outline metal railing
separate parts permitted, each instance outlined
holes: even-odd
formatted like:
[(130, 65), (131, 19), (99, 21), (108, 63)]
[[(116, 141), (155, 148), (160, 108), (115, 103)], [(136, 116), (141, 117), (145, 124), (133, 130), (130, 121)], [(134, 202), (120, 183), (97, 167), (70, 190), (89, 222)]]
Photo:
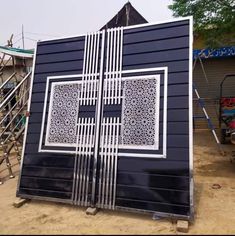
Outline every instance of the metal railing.
[[(9, 173), (9, 178), (14, 178), (14, 174), (12, 168), (12, 161), (16, 161), (20, 164), (22, 143), (24, 132), (25, 124), (27, 108), (27, 104), (29, 96), (29, 92), (31, 76), (31, 72), (29, 72), (21, 81), (16, 83), (16, 86), (11, 89), (10, 92), (8, 91), (0, 102), (0, 167), (5, 166)], [(6, 86), (10, 81), (15, 77), (14, 72), (0, 87), (0, 93)], [(0, 177), (0, 184), (3, 183)]]

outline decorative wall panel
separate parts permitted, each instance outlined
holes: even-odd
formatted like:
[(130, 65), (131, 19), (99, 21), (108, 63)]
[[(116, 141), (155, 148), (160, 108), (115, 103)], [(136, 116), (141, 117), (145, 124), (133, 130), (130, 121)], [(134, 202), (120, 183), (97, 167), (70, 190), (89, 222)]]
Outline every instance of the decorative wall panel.
[(115, 210), (117, 209), (148, 212), (163, 216), (172, 216), (187, 218), (193, 217), (192, 140), (192, 18), (185, 18), (170, 22), (115, 28), (87, 34), (82, 36), (38, 42), (30, 98), (30, 116), (27, 121), (23, 152), (23, 158), (17, 193), (19, 197), (42, 199), (60, 202), (65, 202), (75, 205), (96, 207)]

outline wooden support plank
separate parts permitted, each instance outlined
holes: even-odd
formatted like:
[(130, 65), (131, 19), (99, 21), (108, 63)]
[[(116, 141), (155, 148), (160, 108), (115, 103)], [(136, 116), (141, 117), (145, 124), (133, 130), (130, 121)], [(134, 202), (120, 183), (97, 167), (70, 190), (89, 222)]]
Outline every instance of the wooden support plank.
[(98, 211), (98, 208), (94, 208), (91, 207), (87, 208), (86, 213), (88, 215), (96, 215)]
[(17, 198), (16, 199), (13, 203), (13, 206), (16, 208), (18, 208), (22, 206), (26, 203), (30, 201), (29, 199)]
[(185, 220), (179, 220), (178, 219), (176, 228), (178, 232), (180, 232), (187, 233), (189, 229), (189, 222)]

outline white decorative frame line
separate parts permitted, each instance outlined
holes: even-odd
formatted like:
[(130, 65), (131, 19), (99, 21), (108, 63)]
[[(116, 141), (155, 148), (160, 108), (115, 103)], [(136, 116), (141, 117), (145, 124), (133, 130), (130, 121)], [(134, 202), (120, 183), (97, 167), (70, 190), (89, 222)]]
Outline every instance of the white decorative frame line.
[[(75, 154), (76, 153), (75, 149), (74, 151), (66, 150), (55, 150), (42, 148), (43, 136), (45, 126), (46, 114), (48, 98), (49, 86), (51, 81), (61, 79), (67, 79), (72, 78), (70, 79), (77, 78), (82, 78), (83, 76), (83, 74), (74, 74), (76, 75), (72, 75), (54, 76), (48, 76), (47, 78), (45, 94), (44, 100), (44, 104), (42, 122), (40, 136), (38, 151), (39, 152), (59, 153), (61, 153)], [(62, 81), (60, 82), (56, 81), (55, 83), (62, 83), (66, 84), (71, 83), (83, 83), (82, 80), (73, 81), (75, 80), (71, 81)], [(61, 147), (65, 147), (67, 146), (65, 145), (59, 145), (59, 144), (55, 146)], [(68, 145), (67, 147), (76, 147), (76, 143), (75, 145)], [(51, 145), (48, 147), (52, 147), (56, 145)], [(53, 83), (55, 82), (51, 82)]]
[[(129, 153), (119, 152), (117, 156), (137, 157), (152, 158), (166, 158), (167, 146), (167, 95), (168, 73), (168, 67), (158, 67), (156, 68), (152, 68), (133, 70), (123, 70), (121, 74), (136, 74), (141, 73), (152, 72), (150, 73), (156, 72), (156, 74), (148, 75), (134, 76), (126, 77), (122, 77), (122, 81), (134, 78), (139, 79), (143, 78), (154, 77), (159, 76), (159, 81), (161, 76), (157, 73), (160, 71), (164, 71), (164, 87), (163, 118), (163, 153), (161, 154), (134, 153)], [(75, 78), (82, 78), (83, 74), (75, 74), (77, 75), (57, 76), (53, 76), (47, 77), (47, 81), (45, 93), (43, 115), (42, 122), (38, 152), (61, 153), (76, 154), (76, 150), (54, 150), (46, 148), (42, 148), (43, 139), (43, 135), (45, 127), (46, 114), (48, 99), (48, 95), (50, 83), (54, 84), (54, 83), (59, 84), (68, 84), (72, 83), (83, 84), (82, 80), (72, 81), (60, 81), (52, 82), (53, 80)], [(76, 145), (70, 144), (67, 145), (63, 144), (51, 145), (51, 144), (47, 147), (56, 147), (54, 146), (63, 147), (72, 147), (76, 148)], [(133, 149), (137, 150), (137, 148), (131, 148), (124, 145), (119, 145), (119, 149)], [(153, 150), (153, 148), (145, 147), (141, 147), (142, 150)], [(156, 130), (159, 131), (159, 118), (156, 124)], [(48, 124), (45, 132), (48, 133)], [(48, 108), (50, 112), (51, 101)], [(159, 96), (158, 103), (160, 103), (160, 98)], [(159, 83), (159, 91), (160, 89), (160, 81)], [(154, 148), (155, 151), (159, 148)], [(50, 120), (50, 113), (48, 118)], [(158, 92), (160, 97), (160, 91)], [(48, 145), (45, 143), (45, 147)]]
[[(168, 78), (168, 67), (157, 67), (155, 68), (138, 69), (130, 70), (124, 70), (123, 69), (122, 74), (135, 74), (142, 73), (151, 72), (152, 75), (144, 75), (145, 78), (146, 77), (150, 76), (159, 75), (159, 73), (157, 72), (163, 71), (164, 73), (164, 91), (163, 98), (164, 96), (163, 109), (163, 147), (162, 145), (163, 152), (160, 154), (140, 153), (134, 153), (134, 151), (138, 151), (136, 149), (131, 152), (126, 153), (122, 152), (118, 152), (118, 156), (132, 157), (151, 158), (166, 158), (167, 156), (167, 98)], [(145, 151), (152, 150), (152, 149), (147, 148), (149, 149), (142, 148), (142, 150), (147, 150)], [(128, 149), (124, 146), (119, 146), (122, 148)], [(140, 76), (130, 76), (133, 77), (144, 77)], [(128, 77), (124, 77), (124, 79), (129, 77), (127, 76)]]

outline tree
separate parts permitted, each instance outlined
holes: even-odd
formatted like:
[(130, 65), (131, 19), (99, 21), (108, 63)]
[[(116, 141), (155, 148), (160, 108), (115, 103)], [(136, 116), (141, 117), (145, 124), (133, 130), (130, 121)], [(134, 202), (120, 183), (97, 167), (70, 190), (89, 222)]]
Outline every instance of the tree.
[(194, 32), (199, 35), (202, 36), (205, 41), (206, 46), (212, 48), (224, 46), (231, 46), (235, 44), (235, 0), (173, 0), (173, 4), (167, 7), (172, 10), (175, 17), (182, 16), (187, 16), (192, 15), (194, 19)]

